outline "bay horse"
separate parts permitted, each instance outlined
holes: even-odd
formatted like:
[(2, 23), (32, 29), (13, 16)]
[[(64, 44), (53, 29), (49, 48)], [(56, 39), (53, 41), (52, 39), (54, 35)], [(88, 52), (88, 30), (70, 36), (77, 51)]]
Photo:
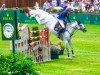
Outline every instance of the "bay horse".
[[(57, 37), (58, 34), (58, 32), (59, 31), (55, 30), (55, 24), (56, 26), (58, 22), (61, 26), (62, 27), (64, 27), (64, 25), (62, 21), (57, 19), (58, 18), (53, 17), (52, 15), (45, 11), (41, 9), (37, 6), (35, 6), (35, 9), (32, 9), (28, 8), (26, 9), (30, 12), (26, 14), (28, 15), (26, 16), (35, 17), (38, 23), (41, 24), (46, 25), (52, 33), (54, 33)], [(77, 21), (73, 22), (69, 27), (68, 25), (64, 33), (62, 33), (62, 39), (64, 42), (66, 47), (68, 58), (68, 59), (72, 59), (72, 56), (71, 58), (68, 46), (69, 45), (71, 49), (72, 55), (74, 57), (75, 57), (74, 50), (73, 48), (71, 39), (73, 34), (75, 33), (73, 32), (77, 29), (82, 31), (85, 32), (87, 31), (84, 25), (79, 21)]]

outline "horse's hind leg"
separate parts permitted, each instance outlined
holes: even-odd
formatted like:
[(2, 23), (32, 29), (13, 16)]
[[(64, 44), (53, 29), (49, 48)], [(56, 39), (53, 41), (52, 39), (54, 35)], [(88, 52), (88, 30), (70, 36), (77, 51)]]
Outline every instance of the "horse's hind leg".
[(74, 51), (71, 39), (69, 41), (69, 45), (71, 49), (72, 55), (74, 58), (75, 56)]

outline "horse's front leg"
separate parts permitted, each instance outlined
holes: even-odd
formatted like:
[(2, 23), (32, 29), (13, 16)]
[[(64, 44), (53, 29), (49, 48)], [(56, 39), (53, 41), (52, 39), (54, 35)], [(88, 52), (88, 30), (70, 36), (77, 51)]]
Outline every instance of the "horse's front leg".
[(68, 58), (68, 59), (72, 59), (70, 56), (70, 54), (68, 46), (68, 41), (66, 40), (64, 40), (67, 52)]
[(71, 38), (69, 41), (69, 45), (71, 49), (72, 55), (74, 58), (75, 56), (74, 51), (72, 43), (72, 42)]

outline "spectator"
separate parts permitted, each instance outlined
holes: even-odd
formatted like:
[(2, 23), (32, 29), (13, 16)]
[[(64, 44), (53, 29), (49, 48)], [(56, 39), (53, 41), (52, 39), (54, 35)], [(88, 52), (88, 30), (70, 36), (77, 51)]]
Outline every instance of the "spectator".
[(95, 0), (94, 3), (94, 4), (96, 8), (96, 10), (100, 10), (100, 0)]
[(51, 8), (54, 7), (53, 2), (52, 4), (52, 0), (46, 0), (46, 1), (43, 6), (43, 9), (47, 11)]
[(61, 6), (61, 0), (56, 0), (57, 4), (57, 6)]
[(74, 7), (75, 3), (75, 0), (72, 0), (72, 2), (70, 2), (71, 7), (69, 7), (73, 10), (75, 10), (75, 5)]
[(73, 2), (67, 1), (67, 8), (71, 8), (69, 9), (74, 10), (73, 4), (75, 3)]
[(5, 4), (2, 4), (1, 8), (0, 9), (1, 10), (7, 10), (7, 7), (6, 9)]
[(85, 1), (81, 1), (80, 3), (79, 1), (79, 6), (81, 10), (82, 8), (82, 11), (86, 11), (86, 6)]
[(78, 11), (79, 6), (78, 1), (75, 1), (75, 2), (73, 5), (75, 11), (77, 9)]
[(94, 5), (90, 5), (92, 6), (90, 7), (89, 12), (94, 12), (95, 10), (95, 9)]
[(91, 0), (91, 4), (93, 4), (93, 1), (95, 0)]
[[(77, 10), (78, 11), (79, 10), (84, 12), (87, 11), (87, 12), (90, 11), (88, 12), (92, 11), (91, 12), (96, 10), (100, 10), (100, 0), (63, 0), (65, 2), (61, 3), (62, 0), (55, 0), (56, 1), (52, 0), (54, 1), (50, 0), (47, 0), (44, 4), (43, 8), (47, 11), (51, 8), (55, 6), (56, 6), (57, 3), (57, 6), (60, 6), (64, 9), (62, 10), (67, 10), (65, 9), (69, 8), (74, 11)], [(55, 2), (55, 5), (54, 4)]]
[(64, 9), (62, 10), (66, 10), (67, 6), (67, 1), (64, 1), (62, 5), (60, 6)]

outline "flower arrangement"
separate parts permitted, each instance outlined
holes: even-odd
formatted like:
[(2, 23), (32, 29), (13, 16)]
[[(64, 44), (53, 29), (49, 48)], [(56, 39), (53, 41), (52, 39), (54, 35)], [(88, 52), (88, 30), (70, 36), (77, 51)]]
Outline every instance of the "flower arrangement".
[(59, 42), (58, 45), (60, 45), (62, 51), (63, 50), (65, 49), (65, 46), (63, 42)]
[(60, 49), (53, 45), (51, 45), (51, 59), (58, 59), (59, 57), (59, 53)]
[(53, 13), (59, 13), (63, 11), (64, 10), (60, 7), (54, 7), (50, 9), (49, 8), (48, 12)]

